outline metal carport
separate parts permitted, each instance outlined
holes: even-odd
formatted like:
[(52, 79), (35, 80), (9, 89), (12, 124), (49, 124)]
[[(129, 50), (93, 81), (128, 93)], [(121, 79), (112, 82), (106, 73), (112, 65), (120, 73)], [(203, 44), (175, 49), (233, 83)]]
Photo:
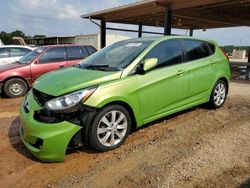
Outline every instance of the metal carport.
[[(134, 3), (101, 11), (80, 16), (85, 19), (93, 19), (101, 21), (100, 27), (101, 31), (101, 46), (104, 47), (106, 43), (106, 29), (135, 32), (138, 32), (138, 37), (142, 37), (142, 33), (156, 33), (154, 32), (147, 32), (143, 31), (142, 26), (151, 26), (164, 27), (164, 35), (171, 35), (171, 28), (186, 29), (190, 29), (190, 35), (192, 35), (194, 29), (205, 29), (218, 28), (242, 26), (250, 26), (250, 0), (145, 0)], [(138, 30), (132, 30), (116, 28), (110, 28), (106, 27), (106, 22), (115, 23), (131, 24), (138, 25)]]

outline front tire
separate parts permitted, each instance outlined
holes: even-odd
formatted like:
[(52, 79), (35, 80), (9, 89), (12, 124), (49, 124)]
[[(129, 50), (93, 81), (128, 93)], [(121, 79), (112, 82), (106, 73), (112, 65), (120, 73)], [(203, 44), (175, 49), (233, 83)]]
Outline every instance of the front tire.
[(220, 80), (218, 81), (217, 81), (212, 91), (210, 98), (209, 105), (212, 109), (216, 109), (222, 107), (224, 105), (227, 95), (228, 91), (228, 87), (226, 83), (224, 82), (226, 81)]
[(93, 123), (89, 132), (89, 136), (90, 144), (97, 150), (102, 151), (106, 151), (114, 149), (121, 146), (125, 141), (126, 140), (131, 129), (131, 117), (128, 111), (124, 107), (117, 105), (112, 105), (104, 108), (99, 112), (93, 121)]
[(28, 85), (27, 84), (23, 79), (17, 78), (13, 78), (9, 80), (4, 84), (4, 88), (3, 89), (6, 96), (10, 98), (14, 98), (18, 97), (23, 96), (27, 93), (28, 89)]

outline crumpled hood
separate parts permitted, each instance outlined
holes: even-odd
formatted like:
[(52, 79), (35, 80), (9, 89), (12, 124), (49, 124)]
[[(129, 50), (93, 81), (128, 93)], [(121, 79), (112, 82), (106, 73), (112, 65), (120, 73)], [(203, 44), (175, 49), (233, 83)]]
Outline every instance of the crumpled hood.
[(34, 85), (34, 88), (44, 93), (54, 96), (58, 96), (89, 87), (120, 78), (122, 73), (121, 71), (117, 72), (107, 72), (95, 70), (79, 69), (81, 68), (70, 67), (72, 68), (67, 68), (55, 71), (44, 75), (38, 79), (37, 80)]
[(0, 63), (0, 73), (6, 71), (20, 67), (25, 66), (27, 65), (24, 65), (16, 63), (11, 63), (2, 65)]

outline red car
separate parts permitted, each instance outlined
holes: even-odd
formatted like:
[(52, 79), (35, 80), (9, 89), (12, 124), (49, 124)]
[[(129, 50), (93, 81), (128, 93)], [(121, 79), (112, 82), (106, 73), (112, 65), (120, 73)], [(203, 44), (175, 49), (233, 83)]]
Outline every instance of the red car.
[(78, 63), (83, 59), (96, 52), (97, 50), (91, 46), (69, 45), (57, 45), (51, 46), (39, 47), (34, 50), (23, 57), (19, 60), (10, 64), (0, 66), (0, 93), (4, 92), (6, 96), (12, 98), (21, 96), (25, 95), (28, 90), (32, 85), (33, 82), (40, 76), (51, 71), (55, 70), (59, 68), (72, 66)]

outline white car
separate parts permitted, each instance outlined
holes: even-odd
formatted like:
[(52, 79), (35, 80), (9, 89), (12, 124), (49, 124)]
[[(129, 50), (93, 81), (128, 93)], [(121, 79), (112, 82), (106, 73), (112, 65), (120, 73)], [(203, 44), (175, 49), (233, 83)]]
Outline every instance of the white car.
[(0, 66), (6, 64), (11, 63), (17, 61), (22, 57), (33, 50), (34, 49), (28, 46), (12, 45), (6, 45), (4, 46), (0, 46)]

